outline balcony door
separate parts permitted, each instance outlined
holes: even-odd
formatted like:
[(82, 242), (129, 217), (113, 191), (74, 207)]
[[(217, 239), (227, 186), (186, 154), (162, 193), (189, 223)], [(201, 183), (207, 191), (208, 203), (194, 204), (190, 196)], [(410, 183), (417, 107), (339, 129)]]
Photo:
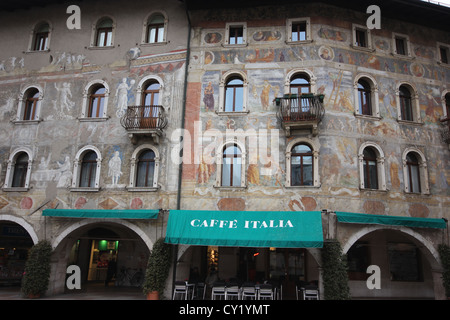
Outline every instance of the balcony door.
[(157, 81), (153, 81), (146, 84), (144, 91), (142, 93), (142, 105), (140, 111), (140, 118), (141, 116), (140, 127), (142, 129), (157, 128), (158, 121), (159, 115), (159, 109), (158, 102), (159, 104), (160, 85)]

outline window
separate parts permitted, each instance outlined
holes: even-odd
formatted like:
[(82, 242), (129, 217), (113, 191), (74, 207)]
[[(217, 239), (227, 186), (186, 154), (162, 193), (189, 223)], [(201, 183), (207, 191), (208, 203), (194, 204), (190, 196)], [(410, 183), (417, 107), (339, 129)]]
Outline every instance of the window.
[(81, 171), (80, 176), (79, 187), (86, 187), (90, 188), (95, 186), (95, 180), (97, 164), (96, 165), (97, 156), (95, 152), (93, 151), (88, 151), (83, 157), (81, 163)]
[(288, 145), (286, 151), (286, 187), (294, 187), (298, 186), (302, 187), (307, 186), (316, 187), (320, 186), (319, 181), (318, 154), (319, 147), (313, 140), (306, 138), (298, 138), (291, 141)]
[(396, 91), (397, 110), (398, 114), (398, 120), (401, 121), (414, 122), (419, 124), (421, 123), (421, 119), (419, 101), (417, 91), (412, 84), (408, 83), (400, 83)]
[(40, 122), (40, 110), (41, 102), (43, 98), (42, 89), (36, 86), (28, 86), (21, 92), (18, 99), (19, 101), (18, 105), (16, 119), (12, 122), (17, 123), (25, 123)]
[(226, 24), (225, 45), (239, 46), (248, 44), (247, 43), (247, 34), (246, 36), (247, 30), (246, 23), (244, 22), (241, 23), (239, 22), (236, 23), (228, 23)]
[(79, 119), (81, 121), (103, 121), (107, 119), (107, 110), (109, 95), (109, 87), (105, 81), (101, 80), (93, 80), (88, 83), (83, 91), (83, 100), (81, 116)]
[(420, 251), (414, 244), (410, 243), (388, 243), (387, 249), (388, 253), (389, 267), (389, 273), (392, 281), (405, 281), (410, 282), (419, 281), (423, 281), (422, 263), (420, 256)]
[(27, 148), (20, 148), (11, 153), (9, 158), (7, 168), (4, 186), (3, 187), (3, 191), (26, 191), (29, 189), (29, 185), (31, 174), (32, 159), (32, 155), (31, 151)]
[(404, 181), (405, 192), (410, 193), (414, 193), (429, 194), (429, 192), (427, 166), (426, 160), (422, 152), (417, 149), (413, 148), (407, 148), (404, 152), (402, 157), (403, 161), (403, 165)]
[(227, 83), (225, 89), (225, 112), (230, 112), (243, 111), (243, 79), (236, 77), (230, 79)]
[(137, 148), (133, 153), (131, 160), (131, 165), (130, 182), (128, 188), (127, 186), (128, 191), (156, 191), (158, 184), (159, 158), (159, 152), (154, 146), (149, 144), (145, 144)]
[(313, 155), (311, 147), (305, 144), (298, 144), (292, 149), (291, 154), (291, 186), (309, 186), (313, 185)]
[(287, 19), (286, 26), (286, 42), (292, 44), (299, 43), (303, 43), (311, 41), (310, 24), (310, 18), (296, 18), (294, 19)]
[(371, 94), (370, 85), (364, 80), (359, 80), (358, 83), (358, 91), (359, 113), (365, 115), (372, 115), (371, 98)]
[(96, 46), (101, 47), (112, 46), (113, 21), (109, 18), (105, 18), (98, 23), (97, 28), (96, 42)]
[(39, 92), (36, 88), (32, 88), (28, 90), (26, 95), (27, 95), (25, 102), (25, 107), (22, 120), (35, 120), (36, 118), (36, 114), (37, 106), (39, 99)]
[(394, 55), (406, 57), (411, 57), (410, 49), (409, 36), (400, 34), (393, 33), (392, 39), (393, 41), (392, 46)]
[(164, 42), (165, 40), (165, 19), (163, 15), (161, 14), (154, 14), (154, 15), (150, 17), (148, 24), (147, 31), (147, 43), (155, 43)]
[(225, 113), (228, 115), (238, 115), (247, 112), (246, 104), (247, 96), (247, 81), (245, 73), (240, 71), (238, 72), (231, 71), (224, 74), (221, 80), (219, 90), (219, 113)]
[(88, 117), (93, 118), (98, 118), (102, 116), (104, 112), (105, 96), (106, 89), (103, 86), (99, 85), (93, 88), (89, 98), (89, 104)]
[(310, 93), (311, 89), (310, 81), (308, 76), (303, 74), (296, 74), (291, 78), (290, 85), (290, 93), (292, 94), (296, 94), (300, 96), (302, 94)]
[(360, 178), (360, 189), (377, 190), (385, 191), (386, 189), (385, 167), (384, 164), (384, 154), (382, 150), (376, 143), (370, 142), (364, 142), (360, 147), (358, 155), (359, 162)]
[(221, 182), (222, 180), (222, 186), (228, 186), (230, 187), (241, 186), (242, 159), (242, 154), (240, 148), (236, 145), (231, 145), (224, 148), (223, 152), (222, 175)]
[(377, 158), (376, 154), (372, 148), (368, 147), (364, 149), (363, 156), (363, 160), (364, 182), (364, 188), (367, 189), (378, 189), (378, 179), (377, 177), (378, 173), (377, 166)]
[(159, 103), (159, 96), (160, 84), (155, 80), (151, 81), (150, 81), (144, 86), (144, 90), (142, 92), (142, 105), (149, 106), (158, 105)]
[(96, 147), (92, 146), (85, 146), (77, 152), (74, 163), (74, 166), (71, 191), (98, 191), (99, 189), (100, 172), (101, 164), (102, 159), (99, 151)]
[(370, 258), (369, 243), (364, 241), (357, 241), (348, 251), (346, 255), (347, 259), (348, 270), (349, 280), (367, 280), (367, 268), (370, 264)]
[(447, 91), (444, 91), (441, 97), (442, 104), (443, 110), (443, 117), (440, 119), (446, 119), (450, 118), (450, 92), (446, 90)]
[(411, 121), (413, 121), (412, 103), (411, 94), (410, 90), (405, 86), (401, 86), (399, 90), (400, 101), (401, 115), (402, 120)]
[(438, 62), (444, 64), (450, 64), (450, 45), (445, 44), (443, 43), (439, 43), (438, 41), (437, 45), (438, 55)]
[(370, 30), (366, 26), (353, 24), (352, 29), (353, 36), (353, 40), (352, 47), (354, 48), (367, 50), (371, 50), (372, 48), (371, 34)]
[(48, 50), (49, 46), (48, 47), (49, 41), (49, 32), (50, 28), (48, 23), (42, 23), (36, 30), (34, 38), (33, 50), (36, 51), (43, 51)]

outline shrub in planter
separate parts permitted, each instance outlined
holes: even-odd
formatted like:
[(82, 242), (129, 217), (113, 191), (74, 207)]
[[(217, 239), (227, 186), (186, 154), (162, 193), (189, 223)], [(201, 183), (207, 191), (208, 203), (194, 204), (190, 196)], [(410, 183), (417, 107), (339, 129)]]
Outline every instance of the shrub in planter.
[(158, 292), (159, 297), (162, 297), (165, 287), (166, 280), (168, 276), (169, 271), (171, 264), (171, 248), (169, 244), (164, 243), (164, 239), (160, 237), (155, 243), (150, 253), (145, 276), (143, 287), (143, 291), (145, 295)]
[(341, 246), (338, 241), (328, 241), (330, 242), (325, 242), (322, 251), (323, 278), (324, 292), (324, 298), (327, 300), (346, 300), (350, 299), (350, 290), (348, 284), (347, 262), (346, 257), (342, 252)]
[(30, 249), (29, 255), (25, 265), (24, 274), (22, 280), (21, 290), (25, 297), (39, 297), (47, 291), (49, 282), (51, 266), (50, 267), (50, 262), (52, 251), (52, 247), (48, 241), (40, 241)]
[(440, 257), (443, 269), (443, 273), (442, 277), (443, 281), (443, 285), (445, 289), (446, 296), (449, 298), (450, 296), (450, 247), (444, 244), (440, 244), (438, 247), (438, 250)]

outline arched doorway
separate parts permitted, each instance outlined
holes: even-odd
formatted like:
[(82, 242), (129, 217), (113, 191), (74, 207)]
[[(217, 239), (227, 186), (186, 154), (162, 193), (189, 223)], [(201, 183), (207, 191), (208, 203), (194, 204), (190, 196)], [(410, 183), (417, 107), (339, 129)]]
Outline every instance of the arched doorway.
[(0, 215), (0, 286), (16, 286), (20, 285), (25, 265), (29, 250), (37, 241), (37, 237), (31, 226), (22, 219), (14, 216), (4, 215)]
[[(66, 269), (68, 265), (76, 265), (80, 267), (81, 273), (81, 288), (91, 285), (96, 284), (103, 286), (107, 284), (117, 287), (141, 287), (150, 250), (154, 244), (141, 229), (134, 224), (126, 221), (106, 221), (102, 219), (87, 219), (74, 224), (62, 232), (52, 243), (54, 250), (52, 265), (53, 270), (49, 288), (50, 294), (62, 293), (65, 289)], [(112, 279), (106, 284), (105, 281), (108, 274), (108, 269), (114, 262), (116, 273)]]
[[(439, 277), (441, 268), (437, 251), (427, 238), (412, 229), (404, 227), (391, 228), (383, 226), (374, 226), (361, 229), (352, 236), (343, 246), (343, 251), (347, 254), (349, 271), (349, 282), (352, 298), (371, 299), (383, 298), (398, 299), (433, 299), (438, 298), (441, 291), (442, 283)], [(368, 289), (366, 281), (369, 276), (366, 272), (368, 265), (377, 265), (380, 269), (381, 289)]]

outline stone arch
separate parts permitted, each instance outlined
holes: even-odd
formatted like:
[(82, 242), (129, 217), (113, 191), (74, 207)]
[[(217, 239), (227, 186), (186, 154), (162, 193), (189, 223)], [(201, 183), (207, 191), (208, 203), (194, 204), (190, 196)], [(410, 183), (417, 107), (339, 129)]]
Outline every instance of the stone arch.
[(39, 239), (36, 233), (31, 225), (22, 218), (11, 215), (6, 214), (2, 214), (1, 216), (0, 214), (0, 221), (10, 221), (16, 223), (22, 227), (27, 231), (33, 242), (35, 245), (39, 240)]

